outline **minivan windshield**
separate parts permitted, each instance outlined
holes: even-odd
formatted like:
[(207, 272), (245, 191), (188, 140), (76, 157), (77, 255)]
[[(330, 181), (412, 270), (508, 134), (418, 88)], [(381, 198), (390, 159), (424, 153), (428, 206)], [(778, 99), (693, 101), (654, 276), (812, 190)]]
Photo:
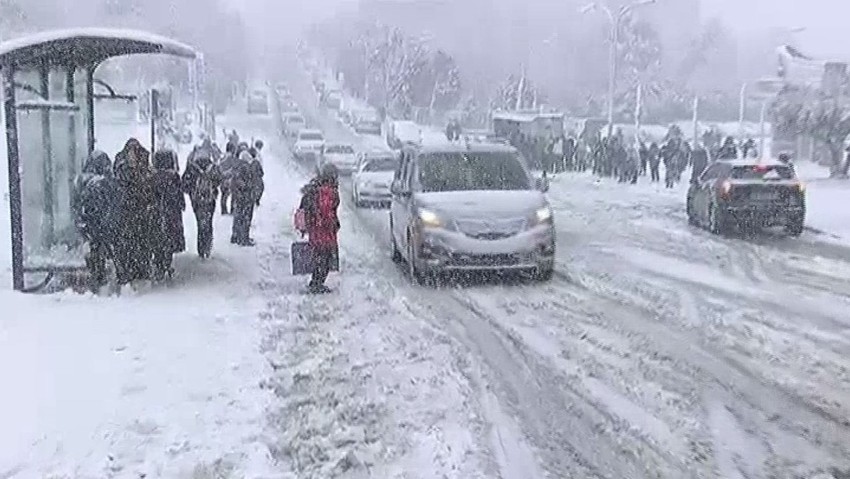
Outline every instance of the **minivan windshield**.
[(423, 192), (473, 191), (478, 190), (529, 190), (531, 185), (530, 177), (518, 154), (501, 152), (477, 153), (442, 153), (422, 155), (419, 162), (419, 182)]

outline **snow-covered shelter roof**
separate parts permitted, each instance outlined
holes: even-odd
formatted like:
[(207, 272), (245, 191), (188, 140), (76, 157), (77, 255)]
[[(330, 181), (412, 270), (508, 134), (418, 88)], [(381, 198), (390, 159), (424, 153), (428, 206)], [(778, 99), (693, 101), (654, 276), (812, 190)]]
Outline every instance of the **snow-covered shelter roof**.
[(559, 120), (563, 120), (565, 116), (563, 113), (529, 112), (523, 112), (519, 111), (517, 112), (512, 111), (508, 112), (493, 112), (493, 119), (517, 122), (531, 122), (540, 119)]
[(96, 64), (112, 57), (135, 54), (165, 54), (192, 59), (198, 55), (192, 47), (163, 36), (141, 31), (118, 29), (86, 28), (76, 29), (54, 30), (12, 39), (0, 44), (0, 67), (11, 65), (33, 65), (45, 62), (49, 64), (73, 64), (79, 66)]

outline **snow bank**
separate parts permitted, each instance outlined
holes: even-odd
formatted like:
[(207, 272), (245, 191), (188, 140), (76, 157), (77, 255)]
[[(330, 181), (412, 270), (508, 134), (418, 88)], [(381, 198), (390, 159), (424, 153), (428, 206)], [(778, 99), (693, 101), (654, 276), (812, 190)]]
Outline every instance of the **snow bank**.
[(826, 238), (846, 244), (850, 244), (850, 189), (850, 180), (838, 179), (829, 179), (829, 169), (811, 162), (800, 162), (796, 167), (801, 178), (806, 182), (807, 190), (807, 226), (818, 232), (823, 233)]
[[(269, 367), (258, 350), (263, 330), (258, 323), (268, 305), (264, 297), (256, 293), (264, 257), (229, 244), (230, 219), (217, 217), (213, 259), (202, 263), (195, 254), (195, 220), (190, 210), (184, 214), (188, 250), (174, 259), (178, 275), (172, 288), (158, 288), (119, 298), (66, 294), (30, 296), (9, 292), (8, 201), (3, 201), (2, 244), (3, 275), (0, 302), (10, 312), (0, 320), (0, 379), (6, 392), (0, 400), (0, 471), (11, 471), (16, 478), (55, 477), (256, 477), (272, 471), (263, 430), (271, 394), (259, 386)], [(125, 126), (99, 125), (100, 147), (114, 154), (129, 136)], [(259, 238), (279, 228), (280, 215), (257, 215), (256, 232)]]

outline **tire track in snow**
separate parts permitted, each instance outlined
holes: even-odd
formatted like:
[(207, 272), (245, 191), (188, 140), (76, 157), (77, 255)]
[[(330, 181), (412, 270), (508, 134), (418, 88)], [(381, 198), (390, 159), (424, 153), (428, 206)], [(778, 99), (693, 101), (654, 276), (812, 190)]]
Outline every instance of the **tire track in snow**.
[[(536, 463), (536, 457), (527, 447), (524, 439), (516, 435), (519, 429), (502, 409), (499, 401), (493, 402), (495, 398), (489, 389), (493, 381), (493, 376), (499, 376), (499, 372), (486, 367), (474, 353), (464, 335), (451, 334), (458, 346), (462, 346), (465, 353), (456, 352), (461, 362), (470, 362), (475, 365), (464, 369), (471, 383), (479, 385), (480, 407), (484, 413), (490, 430), (492, 452), (499, 476), (506, 478), (527, 477), (531, 479), (543, 476)], [(405, 302), (414, 316), (424, 318), (440, 331), (452, 332), (453, 328), (448, 328), (443, 317), (452, 317), (458, 314), (456, 307), (445, 311), (441, 308), (433, 311), (421, 307), (422, 302), (430, 306), (445, 304), (445, 296), (440, 293), (431, 294), (423, 288), (408, 284), (408, 279), (398, 271), (397, 265), (389, 261), (388, 255), (372, 255), (369, 262), (374, 266), (379, 258), (384, 257), (380, 262), (384, 267), (377, 270), (388, 275), (397, 286), (398, 292), (411, 300)], [(376, 245), (387, 244), (387, 238), (378, 235), (387, 233), (387, 225), (370, 224), (368, 217), (350, 204), (350, 194), (343, 194), (343, 207), (346, 213), (361, 220), (351, 227), (363, 236), (371, 238)], [(313, 112), (314, 118), (328, 130), (339, 133), (340, 129), (335, 121), (327, 128), (329, 122), (319, 113)], [(353, 136), (350, 132), (343, 132), (346, 138)], [(468, 315), (467, 309), (462, 309), (462, 315)], [(376, 248), (371, 253), (384, 249)]]
[[(576, 304), (575, 300), (584, 290), (565, 283), (564, 290), (571, 292), (561, 307), (572, 314), (551, 319), (555, 323), (568, 323), (578, 317), (599, 318), (601, 327), (629, 339), (629, 349), (635, 353), (642, 350), (671, 357), (675, 364), (689, 365), (679, 373), (683, 384), (691, 384), (696, 392), (710, 384), (729, 392), (729, 403), (746, 410), (749, 418), (756, 418), (759, 429), (777, 444), (771, 456), (771, 462), (800, 461), (800, 455), (805, 459), (799, 470), (808, 473), (825, 464), (843, 465), (847, 462), (848, 443), (842, 438), (847, 436), (847, 425), (845, 420), (791, 394), (778, 385), (764, 382), (762, 377), (753, 375), (747, 367), (724, 353), (715, 350), (694, 332), (680, 331), (678, 326), (668, 330), (669, 319), (657, 315), (655, 311), (643, 311), (633, 306), (612, 302), (605, 290), (598, 297), (590, 290), (584, 304)], [(697, 298), (689, 293), (681, 300), (682, 316), (696, 314), (700, 309)], [(686, 320), (686, 324), (698, 324), (704, 320), (697, 318)], [(541, 316), (539, 310), (528, 313)], [(614, 300), (622, 303), (624, 295)], [(780, 474), (773, 477), (792, 477)], [(695, 417), (699, 417), (699, 411), (695, 411)]]

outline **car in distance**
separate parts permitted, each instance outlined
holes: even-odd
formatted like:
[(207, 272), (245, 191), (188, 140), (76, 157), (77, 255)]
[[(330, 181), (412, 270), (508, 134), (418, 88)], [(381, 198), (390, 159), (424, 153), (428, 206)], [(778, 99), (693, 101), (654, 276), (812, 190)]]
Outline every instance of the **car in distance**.
[(336, 167), (340, 174), (347, 175), (353, 173), (355, 167), (357, 162), (357, 155), (352, 145), (348, 144), (333, 143), (325, 145), (324, 151), (322, 157), (322, 163), (331, 163)]
[(390, 238), (393, 259), (407, 264), (409, 275), (416, 283), (430, 281), (442, 272), (475, 271), (510, 271), (529, 272), (542, 281), (550, 280), (554, 272), (555, 246), (555, 231), (552, 210), (544, 194), (548, 187), (545, 178), (534, 179), (525, 161), (515, 148), (505, 145), (472, 143), (405, 147), (391, 185)]
[(302, 129), (297, 133), (297, 137), (293, 147), (293, 154), (296, 159), (300, 160), (315, 161), (321, 156), (325, 146), (325, 141), (323, 133), (319, 130), (315, 129)]
[(306, 127), (306, 120), (302, 114), (295, 112), (283, 114), (283, 126), (284, 134), (288, 137), (293, 138), (297, 137), (298, 132)]
[(760, 227), (783, 226), (787, 234), (796, 237), (803, 233), (806, 213), (805, 185), (799, 180), (792, 166), (776, 161), (761, 161), (757, 159), (719, 160), (711, 164), (690, 187), (687, 194), (686, 209), (689, 223), (707, 228), (713, 234), (724, 234), (736, 227)]
[(248, 99), (247, 110), (249, 114), (269, 114), (269, 103), (268, 94), (266, 91), (257, 89), (251, 92)]
[(352, 177), (352, 195), (355, 206), (359, 208), (373, 205), (389, 207), (392, 196), (390, 188), (399, 163), (398, 156), (394, 151), (362, 153)]

